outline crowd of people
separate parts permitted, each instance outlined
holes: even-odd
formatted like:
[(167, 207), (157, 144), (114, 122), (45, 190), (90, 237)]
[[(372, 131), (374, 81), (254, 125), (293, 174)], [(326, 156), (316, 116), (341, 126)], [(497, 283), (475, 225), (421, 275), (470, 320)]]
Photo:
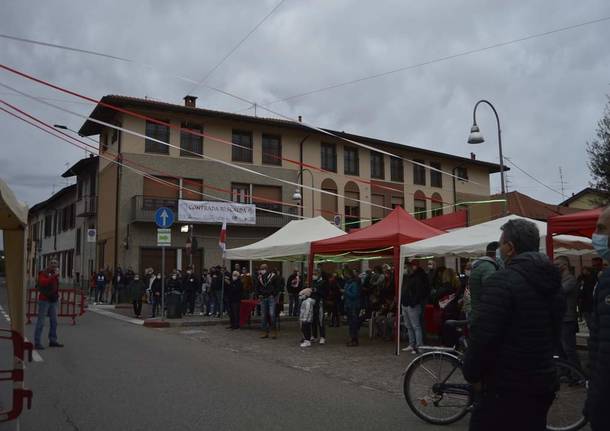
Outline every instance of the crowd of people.
[[(396, 274), (388, 264), (360, 272), (346, 266), (333, 274), (316, 269), (310, 286), (305, 286), (304, 277), (297, 268), (285, 281), (278, 270), (263, 264), (252, 274), (237, 264), (232, 273), (220, 265), (197, 276), (191, 266), (184, 273), (174, 269), (165, 281), (166, 293), (180, 299), (178, 307), (193, 315), (199, 298), (201, 314), (221, 316), (226, 310), (231, 318), (231, 329), (239, 328), (241, 299), (254, 300), (262, 317), (263, 338), (277, 338), (278, 317), (283, 309), (284, 292), (288, 294), (288, 314), (298, 317), (303, 336), (300, 346), (306, 348), (316, 342), (326, 344), (326, 323), (338, 327), (346, 315), (349, 336), (348, 347), (358, 346), (358, 334), (363, 322), (371, 318), (380, 336), (390, 338), (396, 325), (398, 299), (409, 344), (405, 349), (415, 353), (424, 342), (423, 307), (428, 304), (440, 312), (440, 338), (443, 343), (453, 346), (457, 335), (442, 325), (443, 320), (466, 318), (469, 323), (469, 346), (464, 355), (463, 375), (475, 387), (475, 401), (470, 424), (470, 430), (546, 430), (546, 416), (558, 388), (557, 372), (552, 357), (560, 355), (580, 369), (581, 365), (576, 349), (576, 336), (581, 319), (590, 331), (588, 397), (584, 411), (594, 431), (610, 429), (610, 415), (604, 405), (610, 389), (610, 270), (606, 267), (610, 260), (610, 207), (600, 215), (591, 242), (598, 257), (576, 277), (567, 257), (559, 256), (552, 262), (539, 251), (540, 234), (535, 224), (523, 219), (510, 220), (502, 226), (500, 240), (487, 244), (486, 255), (467, 263), (459, 276), (452, 268), (436, 267), (434, 261), (410, 261), (404, 273), (400, 298), (396, 298), (394, 284)], [(141, 316), (143, 297), (151, 303), (153, 317), (161, 312), (162, 276), (149, 267), (141, 277), (129, 268), (124, 274), (119, 268), (112, 277), (103, 269), (91, 276), (91, 286), (96, 302), (105, 302), (108, 283), (112, 280), (111, 302), (132, 301), (135, 316)], [(57, 261), (51, 261), (46, 269), (38, 274), (39, 312), (34, 337), (36, 349), (44, 349), (41, 338), (46, 316), (50, 318), (49, 347), (62, 347), (57, 338), (57, 310), (58, 286)]]
[[(370, 318), (375, 335), (389, 341), (395, 334), (397, 314), (397, 301), (394, 284), (395, 270), (388, 264), (376, 266), (372, 269), (361, 271), (346, 266), (334, 273), (315, 268), (311, 286), (305, 288), (307, 278), (297, 268), (285, 279), (278, 269), (263, 264), (251, 274), (247, 267), (236, 264), (232, 273), (225, 266), (216, 266), (197, 275), (190, 265), (185, 271), (175, 269), (165, 277), (165, 294), (179, 296), (180, 314), (220, 317), (225, 314), (230, 316), (230, 329), (239, 329), (241, 301), (249, 299), (257, 302), (255, 313), (262, 318), (263, 337), (277, 338), (277, 320), (284, 311), (285, 297), (288, 302), (287, 316), (298, 317), (303, 334), (300, 347), (310, 347), (313, 343), (326, 344), (326, 327), (340, 327), (344, 321), (348, 327), (348, 347), (359, 346), (359, 330)], [(402, 293), (399, 299), (401, 319), (407, 346), (402, 350), (417, 354), (426, 337), (424, 311), (426, 305), (431, 305), (436, 317), (440, 340), (445, 346), (454, 346), (458, 336), (456, 330), (443, 324), (448, 319), (477, 319), (483, 281), (503, 267), (498, 241), (488, 244), (485, 256), (466, 263), (459, 272), (430, 260), (411, 260), (406, 265), (402, 282)], [(576, 350), (576, 333), (582, 320), (590, 330), (593, 305), (593, 290), (604, 264), (600, 257), (593, 258), (591, 267), (584, 267), (577, 277), (567, 257), (559, 256), (554, 263), (560, 272), (566, 304), (561, 331), (561, 353), (576, 365), (580, 365)], [(145, 269), (142, 277), (130, 268), (124, 271), (119, 267), (113, 275), (102, 269), (91, 276), (90, 295), (96, 303), (132, 302), (135, 317), (141, 317), (143, 302), (151, 304), (151, 318), (161, 314), (162, 275), (151, 268)]]

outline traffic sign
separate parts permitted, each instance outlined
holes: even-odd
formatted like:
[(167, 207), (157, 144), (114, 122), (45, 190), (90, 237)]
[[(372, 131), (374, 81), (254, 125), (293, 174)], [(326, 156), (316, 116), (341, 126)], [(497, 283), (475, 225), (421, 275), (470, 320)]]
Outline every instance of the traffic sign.
[(96, 229), (88, 229), (87, 232), (87, 242), (90, 243), (95, 243), (96, 241)]
[(171, 229), (159, 228), (157, 230), (157, 246), (163, 247), (167, 246), (171, 246)]
[(159, 228), (167, 228), (171, 227), (174, 221), (174, 214), (172, 210), (166, 207), (158, 208), (155, 214), (155, 222)]

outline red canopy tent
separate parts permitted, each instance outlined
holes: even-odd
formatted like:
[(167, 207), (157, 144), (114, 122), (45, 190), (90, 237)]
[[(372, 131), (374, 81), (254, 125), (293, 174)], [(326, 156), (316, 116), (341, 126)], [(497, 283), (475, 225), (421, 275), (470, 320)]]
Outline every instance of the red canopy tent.
[[(398, 309), (397, 316), (400, 316), (399, 288), (400, 284), (399, 276), (400, 270), (400, 245), (417, 241), (445, 233), (443, 231), (418, 221), (401, 207), (397, 207), (389, 214), (377, 223), (342, 236), (312, 242), (309, 256), (308, 277), (310, 285), (313, 273), (314, 259), (316, 254), (326, 254), (350, 252), (357, 256), (359, 252), (367, 252), (371, 254), (393, 256), (395, 275), (395, 294), (397, 298)], [(400, 334), (396, 330), (398, 339)], [(397, 339), (397, 347), (399, 342)]]
[(562, 234), (580, 236), (591, 238), (596, 226), (597, 221), (604, 208), (597, 208), (597, 209), (582, 211), (577, 213), (551, 217), (547, 223), (547, 232), (546, 243), (547, 253), (550, 259), (553, 259), (554, 250), (553, 249), (553, 236)]

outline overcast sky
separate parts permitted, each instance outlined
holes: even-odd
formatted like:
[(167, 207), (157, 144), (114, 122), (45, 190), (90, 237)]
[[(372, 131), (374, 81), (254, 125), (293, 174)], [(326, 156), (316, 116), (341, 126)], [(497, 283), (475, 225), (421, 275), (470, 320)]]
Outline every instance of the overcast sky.
[[(610, 20), (584, 27), (417, 68), (272, 105), (273, 110), (322, 126), (465, 156), (474, 151), (479, 159), (497, 161), (496, 122), (490, 109), (480, 106), (477, 119), (488, 142), (478, 146), (466, 145), (474, 103), (484, 97), (494, 103), (500, 115), (505, 155), (550, 187), (560, 190), (559, 167), (563, 168), (567, 196), (589, 185), (585, 143), (593, 137), (610, 89)], [(610, 3), (606, 0), (577, 2), (558, 0), (535, 1), (425, 1), (287, 0), (210, 76), (207, 83), (263, 105), (294, 94), (558, 28), (610, 16)], [(2, 1), (0, 20), (1, 33), (97, 51), (132, 59), (140, 64), (128, 64), (97, 57), (0, 39), (0, 52), (3, 63), (98, 99), (107, 94), (149, 97), (179, 104), (192, 85), (175, 78), (176, 74), (200, 81), (280, 0), (156, 1)], [(67, 183), (60, 176), (67, 166), (84, 156), (82, 152), (0, 112), (0, 175), (24, 202), (34, 205)], [(0, 82), (85, 114), (89, 114), (94, 106), (0, 70)], [(79, 129), (83, 120), (0, 89), (1, 98), (48, 121)], [(509, 176), (509, 190), (516, 190), (555, 204), (564, 199), (513, 169)], [(201, 87), (194, 91), (200, 107), (231, 111), (245, 111), (250, 105)], [(499, 175), (494, 175), (492, 192), (499, 191)], [(258, 114), (271, 116), (259, 108)]]

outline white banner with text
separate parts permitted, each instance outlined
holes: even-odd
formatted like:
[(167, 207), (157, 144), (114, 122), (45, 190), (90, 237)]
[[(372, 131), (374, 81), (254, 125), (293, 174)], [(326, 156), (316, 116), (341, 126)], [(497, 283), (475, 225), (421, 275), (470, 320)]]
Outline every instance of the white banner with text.
[(180, 222), (219, 223), (225, 222), (228, 224), (256, 224), (256, 206), (253, 204), (244, 204), (229, 202), (180, 200), (178, 207), (178, 219)]

